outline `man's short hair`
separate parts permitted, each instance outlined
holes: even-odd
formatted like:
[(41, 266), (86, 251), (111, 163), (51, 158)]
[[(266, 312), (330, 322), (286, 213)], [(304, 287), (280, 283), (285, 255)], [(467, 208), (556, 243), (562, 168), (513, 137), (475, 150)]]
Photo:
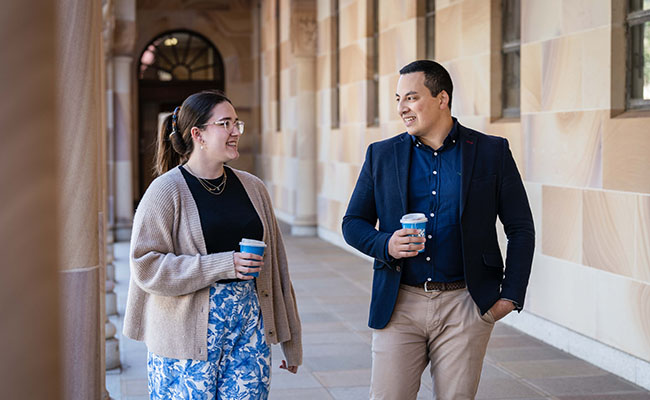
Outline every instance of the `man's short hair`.
[(449, 110), (451, 107), (453, 84), (451, 78), (447, 70), (443, 66), (436, 62), (431, 60), (417, 60), (405, 66), (399, 71), (400, 75), (417, 72), (423, 72), (425, 76), (424, 84), (429, 90), (432, 96), (437, 96), (442, 90), (446, 91), (449, 97)]

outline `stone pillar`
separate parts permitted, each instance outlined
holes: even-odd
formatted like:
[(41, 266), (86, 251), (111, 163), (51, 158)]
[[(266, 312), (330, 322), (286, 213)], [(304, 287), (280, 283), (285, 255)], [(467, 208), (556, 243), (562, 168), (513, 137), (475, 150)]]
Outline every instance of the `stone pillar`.
[(0, 121), (2, 141), (0, 152), (3, 167), (0, 171), (0, 248), (2, 263), (0, 270), (0, 386), (2, 399), (62, 399), (60, 361), (61, 357), (57, 234), (57, 143), (60, 133), (57, 127), (55, 48), (56, 35), (55, 2), (39, 3), (36, 13), (33, 4), (19, 0), (4, 0), (0, 17), (0, 37), (5, 38), (2, 45), (3, 60), (0, 64), (0, 80), (4, 100), (0, 109)]
[(317, 235), (317, 196), (316, 192), (317, 132), (316, 99), (317, 92), (316, 45), (317, 24), (316, 19), (316, 5), (314, 0), (293, 0), (291, 6), (291, 24), (290, 39), (296, 88), (295, 93), (297, 110), (294, 114), (296, 130), (296, 152), (297, 160), (295, 180), (291, 186), (295, 188), (295, 213), (292, 218), (291, 231), (292, 235), (307, 236)]
[(133, 149), (134, 137), (132, 115), (133, 108), (132, 101), (133, 57), (121, 55), (113, 57), (113, 68), (114, 96), (113, 101), (115, 146), (114, 173), (116, 191), (115, 196), (115, 238), (119, 241), (130, 241), (130, 233), (132, 224), (134, 207), (134, 182)]
[(106, 219), (107, 223), (105, 251), (106, 257), (106, 309), (107, 315), (117, 315), (117, 303), (116, 296), (113, 290), (115, 283), (114, 248), (115, 209), (114, 208), (115, 189), (114, 182), (114, 160), (113, 99), (114, 94), (113, 87), (113, 66), (112, 57), (108, 56), (106, 64), (106, 117), (107, 122), (106, 131), (106, 155), (105, 173), (107, 185), (106, 186)]
[(137, 185), (137, 168), (134, 147), (137, 137), (135, 125), (135, 114), (136, 108), (133, 103), (135, 74), (133, 64), (133, 59), (136, 31), (135, 23), (136, 17), (136, 0), (114, 0), (115, 24), (112, 53), (113, 57), (112, 62), (113, 66), (112, 77), (113, 84), (112, 115), (114, 139), (113, 157), (114, 163), (113, 167), (114, 179), (111, 183), (114, 188), (114, 235), (116, 241), (129, 241), (130, 237), (134, 207), (135, 192)]
[[(117, 330), (115, 325), (108, 319), (108, 315), (117, 315), (117, 297), (114, 291), (115, 285), (115, 267), (113, 263), (114, 239), (114, 215), (113, 200), (114, 196), (113, 173), (114, 160), (113, 144), (114, 140), (113, 133), (113, 72), (112, 53), (114, 29), (115, 25), (114, 0), (103, 0), (103, 36), (105, 63), (105, 117), (106, 123), (104, 133), (104, 150), (102, 154), (105, 160), (100, 169), (103, 173), (105, 193), (102, 204), (105, 208), (105, 219), (106, 223), (104, 248), (106, 270), (105, 279), (105, 316), (104, 320), (105, 342), (105, 369), (119, 368), (120, 364), (119, 342), (116, 336)], [(110, 398), (109, 394), (105, 391), (104, 398)]]
[(114, 0), (105, 0), (104, 9), (104, 36), (106, 60), (106, 130), (107, 140), (106, 145), (107, 207), (106, 216), (107, 224), (106, 263), (107, 261), (106, 271), (107, 279), (115, 282), (115, 268), (113, 264), (114, 258), (114, 247), (115, 237), (114, 233), (115, 221), (115, 196), (114, 173), (114, 165), (115, 151), (113, 99), (114, 97), (114, 82), (113, 75), (114, 71), (113, 62), (113, 53), (112, 51), (115, 26), (114, 4)]
[(103, 102), (103, 55), (101, 31), (102, 27), (101, 2), (80, 0), (62, 0), (57, 3), (57, 34), (56, 39), (57, 97), (60, 139), (57, 147), (59, 180), (57, 186), (59, 225), (60, 273), (62, 302), (63, 346), (62, 366), (64, 399), (98, 399), (104, 396), (105, 371), (104, 366), (104, 287), (105, 283), (103, 233), (105, 227), (103, 210), (101, 205), (103, 176), (99, 168), (104, 159), (101, 154), (104, 125)]

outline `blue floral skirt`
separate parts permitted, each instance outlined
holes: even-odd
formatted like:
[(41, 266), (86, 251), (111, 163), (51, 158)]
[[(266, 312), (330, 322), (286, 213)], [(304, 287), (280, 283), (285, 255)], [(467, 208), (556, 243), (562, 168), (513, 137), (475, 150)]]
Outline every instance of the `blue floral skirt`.
[(148, 352), (148, 385), (151, 399), (209, 400), (214, 399), (242, 400), (267, 399), (270, 385), (270, 349), (266, 342), (262, 318), (254, 280), (213, 285), (210, 289), (210, 309), (207, 340), (208, 356), (207, 361), (195, 360), (181, 360), (164, 357)]

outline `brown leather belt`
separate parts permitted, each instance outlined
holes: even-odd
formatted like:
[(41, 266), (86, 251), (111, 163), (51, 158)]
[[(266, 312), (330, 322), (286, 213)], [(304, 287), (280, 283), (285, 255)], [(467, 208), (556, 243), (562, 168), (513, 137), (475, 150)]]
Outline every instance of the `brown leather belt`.
[(426, 281), (422, 283), (415, 285), (407, 285), (419, 288), (424, 289), (425, 292), (438, 291), (448, 291), (461, 289), (466, 287), (466, 284), (464, 280), (459, 281), (451, 282), (438, 282)]

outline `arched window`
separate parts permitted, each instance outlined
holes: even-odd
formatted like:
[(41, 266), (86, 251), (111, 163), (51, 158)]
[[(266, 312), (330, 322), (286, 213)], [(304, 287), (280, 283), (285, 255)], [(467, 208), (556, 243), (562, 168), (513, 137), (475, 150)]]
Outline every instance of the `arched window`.
[(140, 58), (139, 75), (140, 80), (169, 82), (176, 81), (221, 81), (223, 77), (223, 64), (220, 54), (210, 42), (199, 34), (187, 31), (173, 31), (158, 36), (146, 46)]

